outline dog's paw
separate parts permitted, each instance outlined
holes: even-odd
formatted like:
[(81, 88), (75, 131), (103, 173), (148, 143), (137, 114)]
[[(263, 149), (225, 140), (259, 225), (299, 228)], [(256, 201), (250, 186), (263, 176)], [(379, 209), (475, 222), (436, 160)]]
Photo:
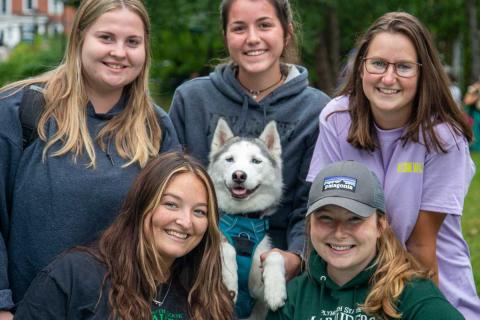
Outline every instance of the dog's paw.
[(286, 284), (284, 262), (283, 258), (280, 254), (275, 252), (270, 254), (267, 258), (264, 264), (263, 280), (264, 282), (264, 297), (267, 304), (270, 309), (274, 311), (283, 306), (287, 297)]
[(236, 253), (234, 248), (227, 242), (223, 243), (221, 247), (222, 263), (222, 278), (223, 282), (229, 291), (234, 294), (234, 302), (236, 302), (238, 294), (238, 276), (237, 272), (238, 267), (236, 261)]

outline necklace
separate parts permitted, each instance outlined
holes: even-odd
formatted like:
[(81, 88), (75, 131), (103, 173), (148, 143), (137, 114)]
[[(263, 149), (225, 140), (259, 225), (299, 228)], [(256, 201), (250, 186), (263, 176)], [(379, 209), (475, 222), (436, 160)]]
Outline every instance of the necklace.
[(256, 100), (260, 94), (276, 86), (281, 83), (284, 78), (283, 74), (282, 73), (280, 79), (271, 85), (265, 88), (258, 90), (256, 90), (250, 89), (245, 86), (239, 81), (240, 85), (251, 95), (254, 100)]
[[(170, 277), (170, 278), (169, 282), (168, 287), (164, 296), (161, 301), (159, 301), (154, 298), (152, 299), (154, 304), (159, 307), (161, 307), (164, 303), (169, 293), (171, 286), (173, 277)], [(163, 284), (160, 291), (160, 297), (163, 290)]]

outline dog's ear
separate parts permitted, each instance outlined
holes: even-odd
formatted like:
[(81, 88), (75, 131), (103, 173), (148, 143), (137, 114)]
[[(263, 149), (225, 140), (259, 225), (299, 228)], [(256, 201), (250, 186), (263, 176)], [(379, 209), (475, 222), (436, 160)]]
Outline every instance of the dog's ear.
[(219, 118), (213, 137), (211, 145), (211, 151), (212, 153), (216, 153), (228, 140), (234, 137), (234, 135), (230, 128), (228, 124), (223, 118)]
[(259, 138), (264, 142), (268, 150), (279, 159), (281, 156), (281, 142), (279, 134), (277, 129), (276, 122), (272, 120), (266, 126), (261, 134)]

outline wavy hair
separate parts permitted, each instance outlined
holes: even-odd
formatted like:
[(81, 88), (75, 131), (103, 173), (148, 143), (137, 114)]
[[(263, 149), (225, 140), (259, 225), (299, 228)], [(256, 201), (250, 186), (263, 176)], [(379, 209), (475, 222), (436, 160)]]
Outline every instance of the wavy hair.
[[(289, 0), (266, 0), (275, 8), (276, 15), (279, 20), (284, 33), (286, 45), (284, 48), (282, 55), (282, 62), (289, 63), (297, 63), (299, 60), (298, 45), (299, 35), (294, 31), (299, 30), (299, 24), (295, 21), (293, 13)], [(232, 5), (236, 0), (222, 0), (220, 6), (220, 13), (223, 35), (225, 40), (227, 30), (229, 13)], [(288, 42), (286, 42), (288, 35), (290, 38)], [(251, 0), (255, 2), (259, 0)]]
[[(81, 53), (84, 40), (84, 32), (90, 26), (104, 13), (125, 8), (139, 16), (143, 23), (145, 31), (145, 44), (146, 56), (144, 66), (137, 78), (124, 89), (128, 97), (128, 101), (125, 109), (106, 124), (95, 138), (104, 152), (107, 148), (105, 140), (112, 139), (120, 156), (128, 161), (125, 166), (137, 163), (142, 167), (159, 152), (162, 139), (162, 131), (157, 119), (153, 102), (150, 97), (148, 86), (151, 60), (150, 55), (150, 21), (142, 0), (83, 0), (76, 12), (68, 44), (61, 64), (53, 70), (38, 76), (12, 83), (1, 90), (6, 90), (14, 88), (20, 89), (31, 84), (38, 83), (44, 84), (45, 108), (40, 117), (38, 125), (39, 138), (46, 142), (43, 152), (43, 159), (47, 158), (47, 151), (57, 143), (61, 142), (61, 148), (52, 152), (51, 156), (61, 156), (72, 152), (75, 159), (85, 152), (90, 160), (89, 167), (95, 167), (96, 157), (93, 141), (88, 131), (86, 117), (86, 106), (88, 101), (81, 59)], [(52, 118), (55, 122), (57, 130), (51, 138), (47, 137), (47, 124)]]
[[(380, 236), (377, 241), (376, 271), (370, 279), (370, 289), (364, 303), (359, 306), (364, 312), (377, 318), (384, 319), (394, 318), (400, 319), (402, 315), (398, 313), (396, 306), (398, 299), (407, 283), (415, 278), (420, 278), (431, 279), (433, 274), (422, 266), (412, 255), (405, 250), (395, 235), (389, 224), (385, 214), (377, 210), (377, 227), (380, 231)], [(307, 251), (307, 260), (313, 248), (310, 235), (311, 218), (313, 215), (311, 213), (306, 223), (306, 232), (308, 236)], [(308, 260), (306, 264), (308, 270)]]
[[(130, 189), (119, 215), (113, 223), (101, 236), (98, 243), (98, 249), (87, 250), (106, 266), (107, 271), (104, 282), (108, 281), (109, 285), (108, 299), (111, 310), (111, 319), (121, 318), (125, 320), (144, 319), (151, 319), (151, 302), (157, 292), (158, 285), (165, 282), (169, 276), (178, 276), (181, 284), (188, 293), (188, 313), (192, 319), (208, 319), (231, 320), (233, 313), (233, 302), (222, 281), (220, 247), (221, 239), (218, 223), (219, 218), (216, 197), (213, 185), (208, 175), (200, 163), (191, 157), (179, 152), (169, 152), (152, 161), (142, 170)], [(207, 211), (208, 227), (201, 241), (193, 250), (183, 257), (176, 259), (170, 270), (168, 270), (156, 247), (152, 228), (144, 228), (145, 222), (152, 218), (153, 213), (160, 203), (165, 189), (174, 176), (183, 173), (192, 173), (202, 181), (208, 194), (208, 207)]]
[(432, 148), (437, 151), (446, 152), (434, 129), (435, 125), (442, 123), (446, 123), (450, 125), (455, 133), (465, 136), (468, 141), (472, 141), (472, 130), (463, 116), (461, 111), (455, 103), (448, 88), (448, 79), (440, 60), (439, 56), (428, 31), (416, 17), (404, 12), (391, 12), (385, 14), (375, 21), (357, 43), (353, 67), (347, 75), (344, 86), (340, 91), (339, 95), (348, 95), (350, 99), (349, 108), (352, 124), (349, 130), (347, 141), (357, 148), (373, 151), (378, 147), (370, 103), (363, 91), (361, 74), (363, 73), (364, 61), (370, 44), (377, 34), (384, 33), (403, 34), (412, 42), (418, 56), (417, 62), (421, 64), (416, 95), (413, 102), (413, 109), (405, 133), (401, 138), (404, 144), (410, 141), (417, 143), (423, 137), (428, 153)]

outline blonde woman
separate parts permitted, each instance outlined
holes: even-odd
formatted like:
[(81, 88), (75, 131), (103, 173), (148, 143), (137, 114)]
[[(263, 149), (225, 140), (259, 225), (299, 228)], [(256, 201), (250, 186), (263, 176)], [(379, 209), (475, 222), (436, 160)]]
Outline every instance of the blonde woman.
[(102, 235), (97, 246), (74, 250), (58, 258), (40, 273), (29, 288), (15, 315), (15, 319), (37, 319), (48, 320), (71, 319), (121, 319), (125, 320), (154, 319), (202, 319), (231, 320), (233, 316), (233, 302), (221, 280), (220, 237), (216, 199), (212, 182), (203, 168), (196, 160), (181, 153), (166, 153), (149, 163), (134, 182), (117, 219)]
[(319, 172), (312, 185), (310, 192), (307, 213), (307, 225), (308, 251), (307, 272), (291, 281), (288, 287), (288, 299), (284, 307), (277, 312), (268, 314), (267, 320), (292, 319), (394, 319), (417, 320), (431, 319), (452, 320), (464, 319), (462, 315), (449, 303), (431, 280), (430, 275), (401, 245), (390, 227), (385, 214), (384, 194), (376, 175), (362, 164), (352, 161), (341, 161), (329, 165)]
[[(150, 24), (147, 12), (141, 0), (84, 0), (76, 13), (69, 43), (62, 63), (52, 71), (34, 78), (13, 83), (2, 89), (0, 99), (0, 222), (1, 229), (0, 248), (0, 309), (9, 310), (20, 300), (37, 272), (51, 261), (53, 257), (66, 248), (92, 241), (115, 217), (131, 183), (146, 162), (161, 152), (177, 147), (177, 137), (168, 116), (151, 102), (148, 91), (149, 47)], [(43, 88), (44, 105), (38, 120), (38, 137), (27, 146), (23, 147), (20, 108), (25, 93), (32, 89), (32, 83)], [(0, 319), (8, 313), (0, 313)]]

